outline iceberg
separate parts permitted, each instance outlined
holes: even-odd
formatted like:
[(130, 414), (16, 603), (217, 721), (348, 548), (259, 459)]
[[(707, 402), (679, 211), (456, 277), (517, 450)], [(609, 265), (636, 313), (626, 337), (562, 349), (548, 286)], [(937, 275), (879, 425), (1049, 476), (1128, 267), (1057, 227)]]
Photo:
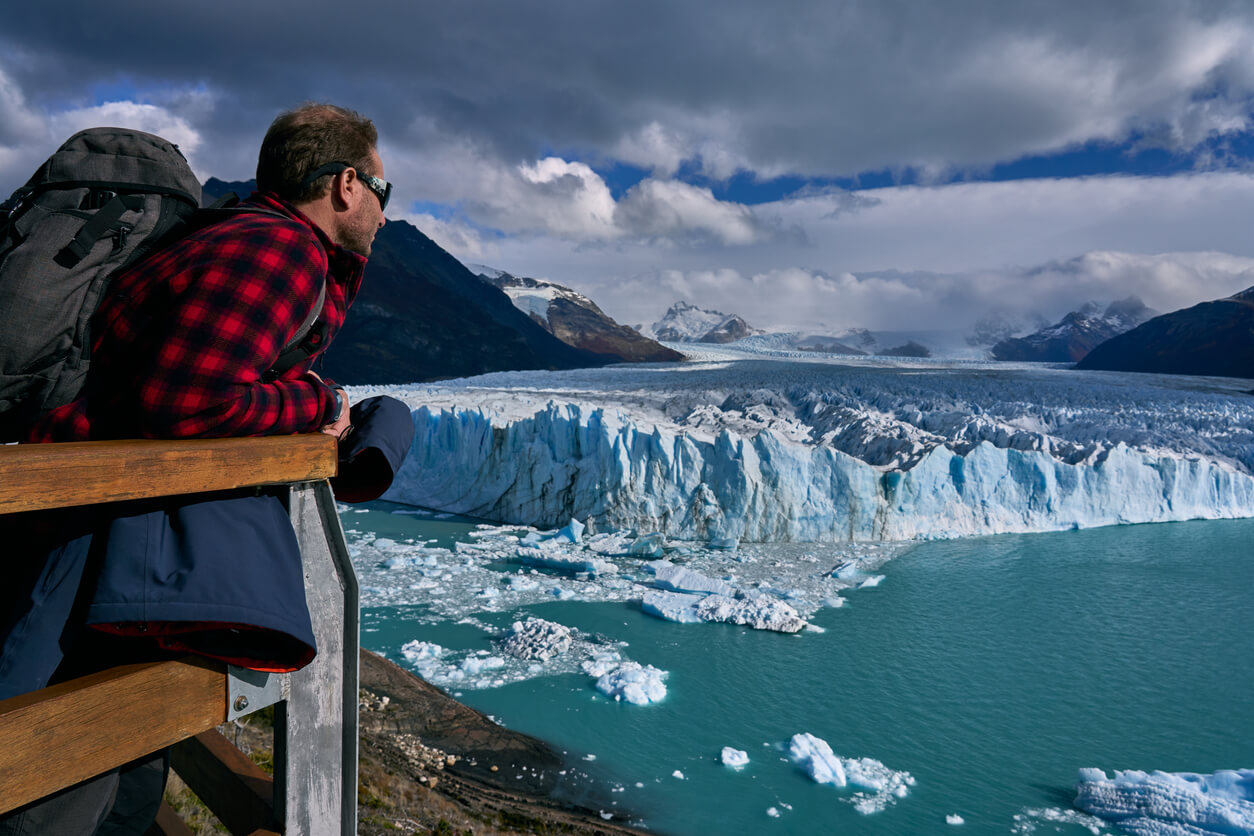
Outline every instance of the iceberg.
[(1080, 769), (1076, 791), (1075, 807), (1113, 824), (1134, 836), (1194, 836), (1198, 834), (1254, 834), (1254, 769), (1224, 770), (1210, 774), (1127, 771), (1116, 771), (1111, 779), (1100, 769)]
[(723, 765), (736, 769), (740, 769), (746, 766), (749, 762), (748, 752), (728, 746), (721, 749), (720, 760)]
[(792, 738), (789, 749), (790, 756), (816, 783), (830, 783), (837, 787), (845, 787), (848, 781), (842, 763), (842, 759), (836, 756), (827, 742), (808, 733), (799, 733)]
[(670, 592), (649, 591), (644, 593), (642, 600), (642, 608), (644, 612), (666, 620), (678, 623), (699, 623), (704, 620), (696, 613), (696, 605), (702, 600), (701, 596)]
[[(1254, 404), (1234, 382), (971, 363), (906, 367), (881, 361), (822, 363), (749, 358), (733, 352), (701, 362), (645, 369), (614, 367), (591, 371), (502, 373), (417, 387), (372, 387), (353, 396), (388, 393), (413, 405), (414, 445), (385, 499), (510, 523), (553, 527), (584, 519), (601, 531), (640, 531), (700, 543), (892, 541), (1067, 529), (1113, 524), (1254, 516)], [(643, 556), (662, 557), (661, 544), (646, 537), (636, 542)]]
[(571, 629), (561, 624), (529, 616), (525, 621), (515, 621), (501, 643), (501, 648), (503, 652), (520, 659), (546, 661), (571, 649), (573, 639)]
[(801, 631), (808, 625), (793, 607), (785, 602), (765, 595), (742, 595), (738, 593), (735, 597), (721, 594), (699, 595), (660, 591), (647, 591), (642, 598), (642, 610), (663, 619), (679, 623), (722, 622), (750, 627), (754, 629), (793, 633)]
[(525, 565), (534, 566), (573, 572), (585, 572), (595, 575), (617, 573), (617, 567), (611, 562), (579, 553), (574, 553), (554, 550), (525, 547), (520, 547), (516, 554), (517, 559)]
[(678, 592), (733, 595), (735, 591), (733, 586), (723, 581), (719, 581), (664, 560), (656, 560), (644, 565), (644, 569), (654, 575), (654, 583), (658, 588)]
[(637, 705), (646, 705), (662, 701), (666, 694), (664, 680), (668, 673), (648, 665), (642, 665), (636, 662), (621, 660), (617, 654), (601, 654), (596, 658), (583, 663), (582, 667), (586, 673), (597, 678), (595, 688), (618, 701), (624, 700)]
[(828, 783), (841, 788), (851, 785), (867, 791), (855, 793), (850, 800), (855, 809), (864, 815), (880, 812), (897, 798), (904, 798), (916, 781), (908, 772), (891, 770), (879, 761), (869, 758), (844, 758), (835, 754), (826, 741), (808, 733), (800, 733), (793, 736), (789, 745), (790, 758), (818, 783)]

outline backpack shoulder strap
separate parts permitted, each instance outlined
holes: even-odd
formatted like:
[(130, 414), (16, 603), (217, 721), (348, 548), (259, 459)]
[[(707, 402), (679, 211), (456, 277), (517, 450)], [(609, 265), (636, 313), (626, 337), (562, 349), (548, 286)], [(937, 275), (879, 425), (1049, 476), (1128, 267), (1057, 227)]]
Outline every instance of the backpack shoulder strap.
[[(326, 299), (327, 289), (325, 275), (321, 279), (317, 298), (301, 325), (281, 349), (274, 363), (263, 375), (263, 380), (272, 381), (311, 356), (319, 349), (325, 340), (327, 328), (319, 319)], [(262, 214), (290, 220), (288, 216), (276, 211), (262, 207), (241, 204), (235, 193), (230, 192), (214, 201), (210, 206), (198, 210), (193, 217), (192, 224), (197, 228), (209, 226), (241, 214)]]

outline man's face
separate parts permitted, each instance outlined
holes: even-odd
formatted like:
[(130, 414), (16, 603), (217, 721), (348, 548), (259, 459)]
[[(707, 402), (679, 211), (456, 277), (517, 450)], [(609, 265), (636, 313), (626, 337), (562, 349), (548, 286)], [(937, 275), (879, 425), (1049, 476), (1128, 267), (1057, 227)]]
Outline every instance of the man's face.
[[(375, 235), (385, 222), (383, 211), (378, 197), (364, 182), (358, 181), (358, 198), (348, 212), (341, 225), (339, 245), (364, 256), (369, 256)], [(381, 178), (385, 178), (383, 165), (377, 151), (372, 151), (373, 170), (369, 173)]]

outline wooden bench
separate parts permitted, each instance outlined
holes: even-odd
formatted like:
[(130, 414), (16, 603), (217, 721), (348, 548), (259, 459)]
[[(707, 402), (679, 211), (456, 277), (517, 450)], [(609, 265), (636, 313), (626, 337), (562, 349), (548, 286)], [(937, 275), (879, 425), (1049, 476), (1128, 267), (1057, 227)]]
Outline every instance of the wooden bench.
[[(173, 768), (233, 834), (347, 834), (356, 833), (358, 656), (359, 650), (358, 590), (328, 482), (336, 469), (336, 444), (325, 434), (246, 439), (141, 440), (0, 446), (0, 514), (268, 485), (290, 485), (288, 507), (302, 552), (307, 597), (319, 654), (309, 666), (293, 674), (262, 674), (199, 658), (122, 666), (0, 702), (0, 812), (8, 811), (171, 745)], [(271, 779), (214, 730), (217, 725), (273, 704), (275, 711), (275, 777)], [(164, 806), (154, 831), (173, 835), (191, 832)]]

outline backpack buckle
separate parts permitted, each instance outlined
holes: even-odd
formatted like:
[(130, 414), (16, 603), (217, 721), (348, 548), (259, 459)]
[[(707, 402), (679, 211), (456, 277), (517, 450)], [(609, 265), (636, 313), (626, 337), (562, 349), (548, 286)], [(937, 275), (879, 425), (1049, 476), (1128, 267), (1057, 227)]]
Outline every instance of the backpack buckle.
[(84, 197), (80, 204), (80, 209), (90, 211), (99, 210), (117, 196), (117, 192), (106, 189), (91, 189)]

